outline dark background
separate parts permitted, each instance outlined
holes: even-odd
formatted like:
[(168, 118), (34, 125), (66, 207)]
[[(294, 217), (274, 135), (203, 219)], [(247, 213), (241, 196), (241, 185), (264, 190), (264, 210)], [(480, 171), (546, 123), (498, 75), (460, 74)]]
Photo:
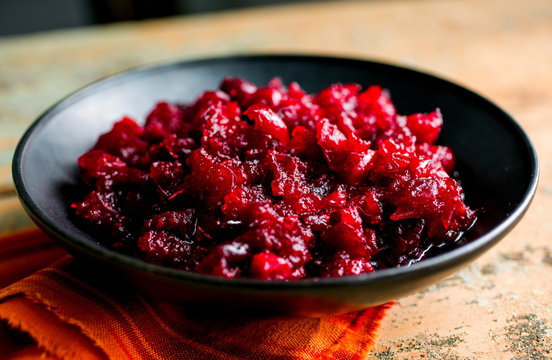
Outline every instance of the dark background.
[(177, 15), (203, 13), (231, 9), (298, 2), (313, 1), (315, 0), (0, 0), (0, 36), (21, 34), (54, 29), (82, 26), (120, 21), (137, 20)]

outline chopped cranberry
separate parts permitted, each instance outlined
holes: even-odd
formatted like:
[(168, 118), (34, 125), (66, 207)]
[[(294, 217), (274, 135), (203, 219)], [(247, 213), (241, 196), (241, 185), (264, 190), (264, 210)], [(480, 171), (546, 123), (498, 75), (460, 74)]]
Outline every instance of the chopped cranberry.
[(228, 94), (229, 94), (231, 98), (237, 101), (242, 107), (247, 106), (250, 102), (250, 100), (257, 91), (257, 87), (253, 84), (249, 82), (242, 79), (236, 78), (232, 78), (228, 77), (222, 80), (221, 89)]
[(166, 102), (159, 102), (154, 109), (147, 117), (145, 125), (145, 132), (150, 137), (157, 140), (161, 140), (179, 131), (182, 125), (182, 120), (183, 114), (181, 110), (178, 106), (170, 104)]
[(184, 169), (181, 163), (177, 161), (172, 162), (160, 161), (152, 163), (149, 175), (151, 179), (158, 189), (163, 198), (169, 198), (173, 196), (176, 190), (183, 179)]
[(321, 277), (338, 277), (354, 275), (358, 275), (360, 274), (375, 271), (370, 261), (365, 257), (355, 257), (346, 251), (339, 251), (332, 257), (324, 262), (321, 272)]
[(286, 87), (278, 78), (261, 87), (239, 78), (224, 78), (219, 90), (205, 92), (194, 102), (186, 105), (159, 102), (147, 117), (143, 127), (126, 117), (116, 123), (110, 131), (100, 137), (93, 148), (78, 159), (86, 191), (81, 200), (72, 204), (76, 215), (104, 235), (106, 245), (156, 264), (227, 278), (244, 277), (266, 280), (291, 280), (309, 277), (335, 277), (357, 275), (388, 267), (406, 265), (421, 259), (431, 246), (454, 243), (474, 222), (477, 214), (465, 204), (460, 184), (449, 176), (454, 172), (455, 158), (451, 148), (436, 144), (443, 120), (440, 110), (403, 116), (398, 114), (388, 92), (375, 84), (363, 91), (357, 84), (333, 84), (316, 94), (308, 94), (295, 82)]
[(252, 277), (264, 280), (285, 280), (291, 278), (292, 270), (290, 264), (285, 259), (270, 252), (262, 253), (254, 255), (252, 259), (250, 272)]
[(196, 266), (196, 270), (201, 273), (221, 276), (229, 278), (238, 277), (242, 275), (242, 270), (240, 266), (246, 264), (251, 258), (250, 250), (248, 245), (236, 241), (225, 243), (217, 246), (200, 261)]
[(106, 152), (119, 157), (131, 165), (136, 166), (148, 161), (147, 153), (148, 143), (144, 138), (144, 129), (138, 125), (135, 121), (127, 117), (125, 117), (114, 125), (111, 131), (100, 136), (94, 148), (96, 150), (102, 150)]
[(289, 133), (286, 125), (280, 117), (268, 106), (260, 104), (256, 104), (247, 109), (244, 114), (254, 121), (255, 124), (254, 129), (267, 134), (278, 140), (286, 146), (289, 142)]
[(434, 144), (438, 138), (443, 121), (441, 113), (439, 109), (437, 109), (431, 113), (427, 114), (423, 114), (419, 113), (410, 115), (406, 117), (407, 125), (415, 136), (417, 137), (417, 141), (423, 143)]
[(375, 233), (373, 229), (367, 228), (363, 228), (361, 218), (356, 207), (338, 209), (331, 217), (337, 220), (336, 224), (332, 226), (329, 230), (322, 235), (322, 239), (330, 246), (338, 250), (344, 250), (353, 255), (361, 256), (369, 258), (378, 252)]

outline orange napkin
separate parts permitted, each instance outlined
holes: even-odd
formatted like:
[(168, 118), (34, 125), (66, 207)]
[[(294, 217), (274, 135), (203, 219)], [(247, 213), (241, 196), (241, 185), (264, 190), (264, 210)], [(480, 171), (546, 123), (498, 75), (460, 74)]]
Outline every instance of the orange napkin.
[(224, 359), (365, 359), (373, 342), (376, 332), (389, 304), (342, 315), (317, 319), (248, 319), (194, 318), (177, 305), (162, 303), (134, 293), (126, 287), (90, 275), (90, 270), (60, 249), (38, 230), (32, 230), (27, 232), (0, 238), (0, 353), (1, 359)]

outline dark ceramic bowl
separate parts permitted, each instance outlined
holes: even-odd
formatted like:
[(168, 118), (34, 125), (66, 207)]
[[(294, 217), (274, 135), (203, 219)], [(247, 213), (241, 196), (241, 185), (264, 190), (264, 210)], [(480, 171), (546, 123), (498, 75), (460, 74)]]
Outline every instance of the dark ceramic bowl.
[[(462, 87), (433, 76), (404, 68), (369, 61), (307, 56), (246, 56), (183, 62), (131, 71), (100, 81), (77, 92), (55, 105), (39, 118), (24, 135), (16, 150), (13, 166), (15, 184), (23, 205), (35, 222), (62, 246), (78, 258), (90, 261), (117, 274), (141, 291), (154, 297), (182, 303), (192, 303), (222, 309), (230, 307), (263, 314), (307, 315), (312, 316), (340, 313), (387, 302), (420, 290), (450, 275), (482, 254), (509, 232), (522, 217), (534, 196), (539, 174), (535, 150), (524, 132), (512, 118), (488, 100)], [(223, 76), (240, 76), (261, 85), (277, 75), (286, 83), (297, 80), (307, 92), (315, 92), (335, 82), (356, 82), (363, 86), (377, 83), (390, 90), (399, 113), (428, 112), (439, 106), (445, 117), (440, 143), (449, 145), (456, 154), (467, 203), (473, 208), (483, 209), (478, 222), (460, 243), (411, 266), (389, 269), (354, 277), (303, 280), (290, 282), (276, 281), (271, 282), (246, 279), (227, 279), (186, 272), (145, 263), (141, 260), (121, 254), (100, 245), (96, 234), (86, 231), (74, 222), (69, 205), (79, 178), (78, 157), (92, 146), (100, 134), (109, 130), (113, 123), (125, 114), (142, 120), (158, 100), (190, 102), (205, 90), (217, 88)]]

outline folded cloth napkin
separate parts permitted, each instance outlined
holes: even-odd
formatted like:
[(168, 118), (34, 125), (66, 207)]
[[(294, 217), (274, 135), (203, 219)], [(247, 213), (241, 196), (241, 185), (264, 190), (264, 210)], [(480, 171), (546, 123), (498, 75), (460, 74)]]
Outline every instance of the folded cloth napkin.
[(135, 293), (128, 288), (93, 275), (93, 271), (75, 260), (60, 249), (38, 230), (31, 230), (20, 234), (0, 237), (0, 351), (0, 359), (223, 359), (365, 359), (373, 342), (380, 322), (390, 304), (380, 306), (342, 315), (315, 319), (230, 319), (195, 317), (186, 312), (181, 306), (159, 302)]

